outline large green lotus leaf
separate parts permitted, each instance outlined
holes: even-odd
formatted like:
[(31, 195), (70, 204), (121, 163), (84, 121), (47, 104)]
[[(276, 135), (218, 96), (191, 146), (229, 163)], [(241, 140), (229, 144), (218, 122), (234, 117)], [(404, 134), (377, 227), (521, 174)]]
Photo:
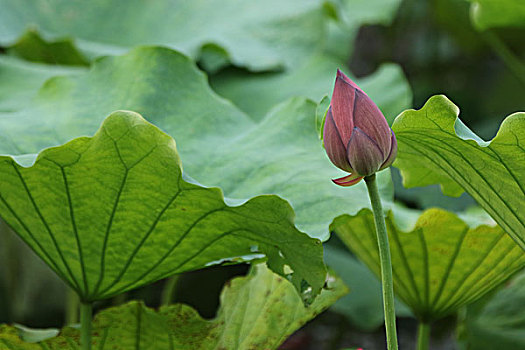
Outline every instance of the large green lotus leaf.
[[(314, 237), (324, 240), (329, 236), (328, 228), (333, 218), (345, 213), (355, 213), (361, 208), (370, 206), (366, 188), (364, 183), (345, 190), (333, 184), (330, 180), (342, 172), (336, 169), (328, 159), (320, 143), (315, 125), (315, 115), (316, 105), (302, 98), (296, 98), (276, 107), (255, 127), (239, 136), (232, 142), (215, 151), (214, 157), (210, 157), (197, 168), (192, 169), (191, 174), (198, 174), (204, 183), (218, 183), (228, 196), (236, 198), (246, 198), (251, 193), (275, 193), (290, 201), (297, 215), (296, 224), (300, 229)], [(378, 174), (382, 197), (386, 199), (392, 199), (392, 190), (389, 170)]]
[(469, 193), (518, 244), (525, 250), (525, 213), (523, 209), (525, 192), (525, 113), (514, 113), (504, 120), (495, 138), (488, 142), (482, 140), (465, 126), (458, 118), (459, 109), (444, 96), (434, 96), (428, 100), (422, 109), (405, 111), (397, 117), (392, 127), (397, 137), (399, 151), (395, 166), (401, 169), (405, 187), (423, 186), (440, 183), (445, 194), (456, 196), (465, 191)]
[[(103, 310), (94, 319), (92, 345), (98, 349), (152, 349), (204, 350), (223, 349), (233, 350), (258, 349), (275, 349), (292, 333), (332, 304), (348, 291), (340, 279), (330, 276), (328, 286), (308, 308), (304, 306), (291, 284), (259, 264), (251, 272), (248, 276), (233, 279), (224, 289), (221, 295), (221, 304), (216, 318), (212, 320), (203, 320), (195, 310), (185, 304), (179, 304), (161, 307), (159, 312), (146, 307), (143, 303), (134, 301), (121, 306)], [(4, 345), (9, 349), (63, 349), (65, 343), (72, 349), (78, 349), (79, 331), (71, 328), (65, 328), (58, 337), (49, 339), (37, 344), (24, 343), (22, 339), (33, 332), (19, 330), (5, 325), (0, 327), (0, 349)]]
[(471, 17), (477, 29), (483, 30), (495, 27), (503, 27), (512, 26), (525, 27), (525, 2), (521, 0), (467, 0), (471, 2)]
[(4, 55), (0, 55), (0, 112), (17, 110), (27, 105), (28, 101), (34, 97), (38, 90), (47, 79), (54, 76), (70, 74), (83, 71), (84, 70), (65, 66), (49, 65), (28, 62)]
[(221, 0), (197, 0), (193, 1), (177, 0), (148, 1), (138, 0), (100, 0), (95, 3), (64, 0), (0, 0), (0, 45), (11, 46), (29, 29), (41, 32), (44, 38), (51, 41), (73, 38), (76, 44), (87, 56), (92, 57), (108, 54), (120, 54), (137, 45), (164, 45), (181, 51), (195, 58), (201, 57), (201, 50), (207, 55), (218, 51), (232, 63), (253, 70), (264, 70), (290, 66), (322, 48), (325, 30), (324, 0), (279, 0), (257, 1)]
[[(209, 87), (204, 76), (187, 57), (168, 49), (158, 48), (140, 48), (120, 57), (107, 57), (97, 61), (88, 73), (52, 79), (45, 84), (35, 101), (22, 110), (12, 113), (0, 113), (0, 154), (16, 155), (18, 161), (25, 164), (30, 163), (33, 157), (26, 155), (38, 153), (41, 149), (61, 144), (81, 135), (92, 135), (105, 117), (115, 110), (123, 109), (136, 111), (176, 139), (186, 172), (202, 184), (222, 187), (227, 197), (244, 199), (264, 193), (277, 194), (290, 201), (297, 215), (296, 223), (299, 228), (313, 236), (324, 239), (328, 238), (328, 227), (333, 218), (344, 213), (354, 214), (361, 208), (369, 206), (365, 184), (359, 184), (348, 190), (342, 190), (329, 181), (341, 173), (328, 160), (317, 135), (315, 118), (316, 104), (304, 98), (294, 98), (276, 107), (260, 122), (256, 123), (230, 103), (218, 97)], [(393, 197), (389, 171), (380, 173), (379, 180), (383, 196), (388, 199)]]
[[(210, 84), (216, 92), (232, 101), (240, 108), (251, 116), (259, 120), (276, 104), (294, 96), (305, 96), (315, 101), (319, 101), (325, 94), (331, 94), (335, 78), (335, 74), (338, 68), (344, 69), (345, 63), (324, 55), (316, 55), (295, 69), (283, 72), (252, 74), (238, 70), (226, 70), (210, 77)], [(393, 64), (385, 64), (374, 74), (362, 79), (355, 79), (361, 88), (376, 102), (390, 122), (402, 111), (410, 106), (412, 97), (409, 85), (400, 67)]]
[[(288, 203), (276, 196), (262, 196), (254, 198), (239, 206), (227, 206), (219, 189), (201, 187), (184, 180), (174, 140), (133, 112), (116, 112), (109, 116), (94, 137), (76, 139), (62, 146), (43, 150), (32, 167), (22, 167), (9, 156), (0, 157), (0, 215), (43, 260), (86, 301), (103, 299), (176, 273), (198, 269), (227, 260), (235, 261), (244, 256), (255, 257), (266, 255), (270, 267), (278, 273), (289, 276), (299, 290), (306, 289), (305, 283), (311, 286), (311, 295), (315, 296), (323, 286), (326, 273), (322, 260), (322, 247), (320, 242), (297, 230), (293, 224), (293, 212)], [(285, 264), (293, 270), (293, 274), (285, 273)]]
[(235, 137), (238, 131), (233, 125), (242, 130), (254, 126), (250, 118), (236, 108), (229, 102), (218, 97), (207, 85), (205, 76), (198, 70), (189, 58), (172, 50), (160, 48), (138, 48), (126, 55), (119, 57), (106, 57), (96, 62), (90, 71), (73, 76), (52, 78), (45, 83), (34, 101), (27, 101), (24, 109), (15, 111), (17, 113), (0, 113), (0, 154), (8, 154), (15, 155), (37, 153), (42, 149), (64, 143), (75, 137), (93, 134), (107, 115), (116, 110), (123, 109), (136, 111), (148, 118), (154, 118), (154, 123), (166, 129), (164, 124), (173, 123), (171, 129), (178, 129), (177, 141), (182, 145), (197, 143), (198, 148), (206, 147), (210, 132), (228, 139)]
[[(472, 302), (491, 290), (525, 265), (525, 253), (499, 226), (479, 225), (479, 220), (476, 216), (468, 218), (469, 224), (454, 214), (441, 209), (430, 209), (422, 213), (414, 225), (406, 225), (413, 220), (403, 218), (404, 213), (394, 211), (395, 215), (390, 212), (386, 219), (391, 251), (395, 293), (411, 308), (415, 316), (424, 321), (436, 320), (454, 312), (462, 306)], [(341, 239), (376, 275), (380, 276), (380, 266), (373, 214), (370, 210), (364, 209), (355, 216), (342, 216), (336, 219), (331, 227)], [(406, 227), (413, 226), (407, 231), (398, 226)], [(396, 224), (398, 219), (405, 222), (400, 225)]]
[(464, 327), (468, 349), (476, 350), (525, 349), (525, 317), (523, 313), (523, 305), (525, 305), (525, 273), (521, 273), (508, 284), (494, 295), (478, 312), (469, 309), (464, 323)]

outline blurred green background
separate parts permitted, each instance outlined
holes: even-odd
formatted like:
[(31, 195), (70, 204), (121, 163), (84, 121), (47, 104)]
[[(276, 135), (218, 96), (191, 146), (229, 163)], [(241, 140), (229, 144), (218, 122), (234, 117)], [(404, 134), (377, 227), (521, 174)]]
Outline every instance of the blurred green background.
[[(338, 40), (351, 40), (352, 44), (339, 46), (353, 48), (349, 59), (343, 52), (349, 71), (359, 78), (370, 76), (384, 63), (396, 63), (400, 65), (411, 87), (413, 108), (420, 108), (429, 97), (436, 94), (445, 94), (460, 107), (462, 120), (476, 133), (486, 140), (493, 138), (502, 120), (511, 113), (525, 110), (525, 75), (512, 62), (517, 59), (523, 70), (525, 59), (525, 23), (521, 26), (502, 26), (482, 31), (476, 30), (471, 20), (471, 4), (464, 0), (402, 0), (391, 21), (376, 20), (374, 24), (360, 26), (356, 35), (340, 36)], [(16, 322), (33, 327), (61, 327), (66, 321), (65, 301), (69, 294), (64, 285), (4, 224), (0, 229), (0, 323)], [(348, 253), (342, 253), (343, 245), (333, 237), (326, 245), (331, 253), (326, 262), (333, 265), (354, 264), (348, 278), (358, 284), (369, 285), (376, 283), (362, 303), (376, 307), (365, 320), (351, 319), (355, 310), (340, 303), (313, 321), (283, 345), (282, 349), (338, 349), (344, 346), (360, 346), (366, 349), (377, 349), (383, 342), (383, 332), (379, 325), (380, 303), (379, 284), (363, 265), (352, 259)], [(246, 273), (247, 265), (217, 267), (185, 274), (178, 279), (172, 301), (189, 303), (198, 309), (204, 317), (214, 317), (218, 304), (220, 291), (225, 281), (233, 276)], [(393, 169), (396, 198), (410, 207), (422, 209), (438, 205), (453, 210), (464, 210), (475, 203), (466, 193), (458, 198), (443, 197), (437, 185), (422, 189), (403, 189), (398, 171)], [(221, 93), (223, 79), (250, 73), (246, 68), (224, 66), (221, 49), (210, 45), (204, 59), (199, 62), (200, 66), (210, 74), (210, 84)], [(114, 299), (99, 303), (95, 308), (101, 308), (135, 298), (144, 299), (148, 306), (159, 306), (167, 280), (159, 282)], [(452, 331), (457, 321), (454, 316), (435, 326), (433, 349), (452, 349), (457, 347)], [(416, 324), (406, 309), (399, 307), (401, 348), (412, 347)], [(11, 53), (23, 57), (27, 53), (22, 45), (17, 48), (0, 48), (2, 54)], [(78, 66), (88, 64), (79, 56), (68, 62)], [(367, 5), (373, 13), (382, 2), (371, 1)], [(330, 48), (338, 55), (338, 44)], [(347, 2), (350, 10), (353, 2)], [(226, 88), (225, 95), (232, 92)]]

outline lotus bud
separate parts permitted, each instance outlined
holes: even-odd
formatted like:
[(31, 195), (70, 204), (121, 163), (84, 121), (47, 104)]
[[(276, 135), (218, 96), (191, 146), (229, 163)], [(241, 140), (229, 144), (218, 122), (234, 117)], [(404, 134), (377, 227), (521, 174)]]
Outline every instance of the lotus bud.
[(397, 153), (397, 142), (394, 134), (382, 113), (375, 103), (349, 78), (338, 69), (330, 106), (327, 112), (323, 133), (324, 144), (328, 156), (334, 165), (351, 174), (331, 181), (341, 186), (350, 186), (355, 184), (365, 177), (373, 174), (390, 166), (393, 162)]

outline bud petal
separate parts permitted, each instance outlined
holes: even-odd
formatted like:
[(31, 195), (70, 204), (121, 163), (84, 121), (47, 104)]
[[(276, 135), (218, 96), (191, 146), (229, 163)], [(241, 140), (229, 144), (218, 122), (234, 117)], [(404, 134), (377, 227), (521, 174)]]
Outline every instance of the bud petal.
[(354, 83), (339, 70), (338, 70), (335, 84), (330, 105), (332, 110), (335, 125), (338, 130), (344, 145), (346, 145), (350, 139), (354, 125), (353, 111), (355, 94), (357, 87)]
[(380, 167), (384, 162), (385, 156), (376, 142), (359, 128), (355, 127), (347, 147), (348, 156), (348, 160), (352, 168), (357, 173), (364, 176), (368, 176), (373, 174), (378, 171)]
[(379, 170), (382, 170), (391, 166), (395, 159), (397, 155), (397, 140), (393, 131), (391, 130), (392, 135), (391, 138), (391, 148), (390, 153)]
[(353, 169), (351, 168), (347, 158), (347, 153), (346, 148), (342, 141), (336, 126), (334, 122), (330, 106), (327, 113), (323, 133), (323, 137), (325, 149), (329, 158), (332, 162), (336, 166), (341, 169), (348, 172), (353, 172)]
[(385, 118), (380, 110), (374, 102), (361, 90), (357, 90), (354, 99), (354, 127), (358, 127), (363, 132), (376, 142), (376, 143), (385, 156), (390, 153), (391, 143), (391, 130)]
[(397, 142), (395, 137), (380, 109), (351, 79), (338, 70), (333, 93), (324, 128), (324, 143), (329, 158), (339, 168), (352, 174), (333, 181), (337, 184), (347, 186), (356, 183), (363, 177), (371, 175), (378, 171), (388, 167), (392, 164), (397, 154)]
[(335, 179), (332, 179), (333, 182), (338, 185), (344, 187), (348, 187), (356, 184), (361, 181), (364, 177), (365, 176), (359, 176), (361, 175), (355, 173), (353, 174), (347, 175), (347, 176)]

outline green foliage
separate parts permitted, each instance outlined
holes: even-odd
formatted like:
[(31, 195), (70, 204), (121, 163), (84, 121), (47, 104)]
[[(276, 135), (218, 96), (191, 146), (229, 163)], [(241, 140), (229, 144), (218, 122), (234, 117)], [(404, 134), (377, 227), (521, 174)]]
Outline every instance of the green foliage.
[(478, 30), (485, 30), (490, 28), (511, 26), (524, 27), (525, 25), (525, 3), (521, 0), (467, 0), (471, 2), (471, 17), (474, 24)]
[(475, 311), (469, 308), (464, 327), (466, 334), (466, 338), (467, 348), (473, 350), (482, 350), (519, 349), (525, 348), (525, 318), (523, 314), (523, 310), (521, 306), (525, 305), (525, 273), (521, 273), (503, 288), (479, 310)]
[[(322, 47), (325, 30), (325, 18), (322, 0), (265, 1), (205, 0), (194, 1), (166, 0), (153, 2), (138, 0), (98, 0), (96, 6), (88, 2), (63, 0), (39, 1), (1, 0), (0, 27), (0, 44), (7, 46), (14, 45), (28, 28), (36, 28), (48, 42), (71, 38), (85, 56), (91, 58), (107, 54), (120, 54), (137, 45), (161, 45), (176, 49), (196, 59), (210, 55), (209, 43), (223, 49), (221, 55), (234, 65), (246, 67), (251, 70), (265, 70), (291, 66), (309, 56), (312, 51)], [(74, 50), (62, 53), (67, 56), (77, 54)]]
[[(183, 350), (206, 349), (275, 349), (291, 334), (330, 305), (348, 291), (339, 279), (330, 275), (327, 289), (322, 292), (312, 305), (305, 307), (290, 283), (270, 271), (262, 265), (255, 265), (248, 276), (236, 278), (227, 284), (221, 295), (221, 306), (215, 319), (211, 320), (203, 320), (195, 310), (185, 304), (179, 304), (161, 307), (159, 311), (152, 310), (140, 302), (133, 302), (104, 310), (95, 317), (92, 344), (96, 349), (178, 349)], [(12, 327), (2, 326), (0, 330), (0, 347), (2, 343), (10, 349), (62, 349), (64, 344), (68, 344), (69, 348), (78, 349), (79, 331), (71, 328), (65, 328), (58, 337), (48, 339), (38, 344), (25, 344), (20, 337), (28, 334), (27, 330), (22, 332)]]
[[(469, 225), (452, 213), (439, 209), (431, 209), (422, 213), (413, 226), (409, 224), (413, 219), (404, 217), (406, 213), (398, 212), (394, 216), (391, 211), (386, 220), (388, 229), (394, 278), (394, 286), (397, 296), (409, 306), (417, 318), (425, 322), (439, 319), (456, 311), (461, 307), (474, 301), (500, 284), (525, 265), (525, 253), (500, 227), (475, 224)], [(372, 212), (365, 208), (355, 216), (343, 216), (336, 219), (331, 227), (343, 241), (376, 275), (380, 275), (379, 259)], [(398, 216), (402, 224), (398, 224)]]
[[(328, 227), (333, 218), (344, 213), (352, 214), (369, 205), (364, 183), (352, 188), (352, 197), (331, 183), (330, 179), (338, 176), (339, 171), (332, 166), (320, 144), (316, 129), (315, 118), (316, 104), (303, 98), (294, 98), (276, 107), (261, 121), (256, 123), (229, 102), (222, 99), (211, 91), (204, 76), (187, 57), (168, 49), (156, 48), (140, 48), (120, 57), (108, 57), (97, 61), (89, 72), (67, 77), (53, 78), (42, 88), (34, 102), (15, 112), (0, 114), (0, 154), (24, 155), (37, 153), (44, 148), (58, 145), (78, 136), (93, 134), (105, 117), (115, 110), (122, 109), (136, 111), (176, 139), (186, 173), (206, 186), (219, 186), (229, 198), (249, 198), (262, 193), (279, 195), (290, 201), (297, 215), (296, 223), (299, 228), (312, 236), (324, 239), (328, 238)], [(379, 177), (383, 198), (391, 198), (392, 190), (388, 170)], [(30, 162), (34, 157), (23, 156), (17, 160)]]
[(421, 110), (409, 110), (402, 113), (394, 122), (393, 128), (398, 140), (398, 157), (394, 165), (402, 171), (405, 187), (423, 186), (440, 183), (445, 194), (457, 196), (463, 191), (468, 192), (523, 249), (525, 249), (525, 213), (523, 206), (525, 175), (525, 113), (515, 113), (504, 120), (495, 138), (489, 142), (483, 141), (463, 124), (458, 118), (459, 109), (444, 96), (433, 96)]
[(312, 56), (324, 52), (343, 61), (347, 59), (352, 49), (352, 43), (360, 26), (375, 23), (387, 24), (391, 22), (401, 0), (375, 0), (371, 6), (370, 1), (356, 0), (332, 0), (244, 1), (201, 0), (188, 2), (177, 0), (164, 0), (153, 3), (138, 0), (98, 1), (97, 6), (64, 0), (42, 1), (31, 1), (1, 0), (0, 6), (3, 10), (0, 16), (0, 44), (11, 47), (11, 51), (31, 60), (41, 60), (45, 62), (83, 64), (86, 58), (91, 58), (106, 54), (119, 54), (136, 45), (160, 44), (181, 51), (202, 63), (210, 71), (214, 71), (228, 64), (245, 67), (252, 71), (259, 71), (291, 68), (306, 61)]
[[(86, 301), (103, 299), (180, 272), (198, 269), (225, 261), (241, 261), (266, 255), (270, 267), (277, 273), (289, 277), (299, 291), (312, 287), (304, 296), (307, 300), (318, 294), (324, 284), (326, 272), (322, 260), (322, 248), (320, 242), (298, 231), (293, 224), (293, 212), (288, 203), (275, 196), (262, 196), (254, 198), (239, 206), (230, 206), (225, 203), (220, 190), (198, 186), (184, 180), (174, 140), (132, 112), (114, 112), (105, 122), (93, 138), (78, 138), (62, 146), (48, 149), (39, 154), (34, 165), (27, 168), (21, 166), (8, 156), (0, 157), (0, 171), (2, 178), (0, 185), (0, 215), (45, 262)], [(292, 274), (284, 268), (286, 264), (293, 270)]]

